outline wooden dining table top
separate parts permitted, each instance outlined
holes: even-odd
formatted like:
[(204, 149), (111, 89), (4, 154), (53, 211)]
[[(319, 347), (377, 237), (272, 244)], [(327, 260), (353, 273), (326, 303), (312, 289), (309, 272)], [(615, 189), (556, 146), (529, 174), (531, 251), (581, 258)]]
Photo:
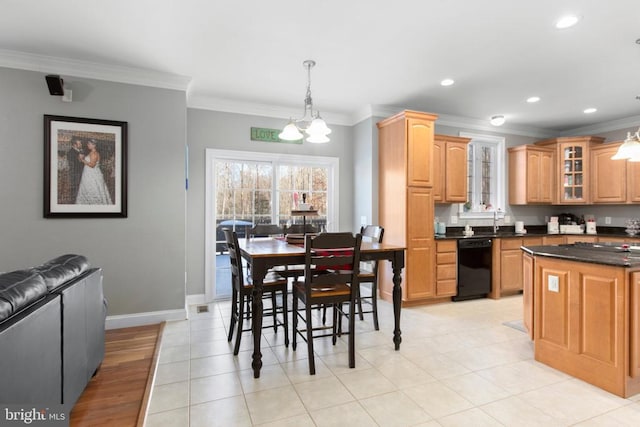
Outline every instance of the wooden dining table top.
[[(239, 244), (241, 251), (252, 258), (285, 256), (298, 255), (305, 255), (305, 250), (303, 246), (294, 244), (290, 244), (282, 239), (266, 237), (263, 238), (239, 239)], [(396, 251), (407, 249), (405, 247), (383, 243), (372, 242), (368, 241), (362, 241), (361, 246), (361, 253), (370, 253)]]

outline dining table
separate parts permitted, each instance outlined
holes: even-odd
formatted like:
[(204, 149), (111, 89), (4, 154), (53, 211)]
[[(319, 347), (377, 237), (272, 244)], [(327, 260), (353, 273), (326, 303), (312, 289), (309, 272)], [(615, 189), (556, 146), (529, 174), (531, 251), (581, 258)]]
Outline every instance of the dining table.
[[(252, 328), (254, 347), (252, 358), (252, 366), (255, 378), (259, 378), (262, 365), (261, 340), (263, 305), (262, 299), (263, 285), (263, 280), (269, 269), (277, 266), (300, 265), (305, 263), (305, 248), (300, 245), (287, 243), (285, 239), (269, 237), (240, 239), (239, 243), (241, 255), (250, 266), (250, 272), (253, 285), (252, 296), (252, 311), (253, 315)], [(382, 261), (387, 260), (391, 262), (393, 274), (393, 289), (392, 293), (394, 316), (393, 342), (396, 350), (399, 350), (401, 342), (400, 317), (401, 311), (401, 273), (405, 263), (405, 247), (384, 243), (362, 241), (360, 252), (361, 261)]]

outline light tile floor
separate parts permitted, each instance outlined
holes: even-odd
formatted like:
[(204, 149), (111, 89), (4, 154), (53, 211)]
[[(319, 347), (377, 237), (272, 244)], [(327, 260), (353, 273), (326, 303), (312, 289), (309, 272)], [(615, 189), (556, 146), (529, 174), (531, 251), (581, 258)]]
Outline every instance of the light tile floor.
[(191, 307), (189, 320), (169, 323), (165, 327), (158, 370), (146, 425), (150, 427), (167, 426), (414, 426), (640, 426), (640, 395), (623, 399), (534, 361), (532, 344), (525, 333), (502, 324), (522, 318), (522, 297), (516, 296), (495, 300), (485, 299), (403, 309), (401, 323), (403, 340), (400, 351), (394, 351), (392, 342), (393, 316), (390, 303), (380, 302), (380, 331), (374, 331), (370, 318), (357, 322), (356, 349), (356, 369), (348, 369), (346, 336), (333, 347), (329, 339), (315, 341), (317, 375), (308, 375), (306, 344), (300, 342), (296, 352), (284, 346), (281, 331), (263, 330), (263, 368), (259, 379), (253, 379), (251, 367), (252, 341), (250, 333), (244, 333), (240, 354), (233, 357), (231, 344), (226, 341), (230, 302), (209, 303), (209, 312), (199, 314)]

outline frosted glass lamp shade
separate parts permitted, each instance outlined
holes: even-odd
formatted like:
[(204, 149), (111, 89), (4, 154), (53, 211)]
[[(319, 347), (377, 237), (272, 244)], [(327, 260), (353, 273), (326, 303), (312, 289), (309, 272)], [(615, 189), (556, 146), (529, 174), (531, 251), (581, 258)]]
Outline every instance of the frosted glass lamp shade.
[(283, 140), (290, 141), (294, 141), (299, 140), (303, 138), (303, 134), (297, 128), (294, 123), (290, 122), (290, 123), (286, 125), (282, 132), (279, 134), (279, 138)]

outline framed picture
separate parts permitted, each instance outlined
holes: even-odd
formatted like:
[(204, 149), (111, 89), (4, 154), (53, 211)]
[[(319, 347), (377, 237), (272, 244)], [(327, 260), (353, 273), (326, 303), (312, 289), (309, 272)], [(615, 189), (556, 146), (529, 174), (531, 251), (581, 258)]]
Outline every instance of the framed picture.
[(59, 116), (44, 115), (44, 147), (45, 151), (44, 176), (44, 217), (52, 218), (127, 217), (127, 122)]

